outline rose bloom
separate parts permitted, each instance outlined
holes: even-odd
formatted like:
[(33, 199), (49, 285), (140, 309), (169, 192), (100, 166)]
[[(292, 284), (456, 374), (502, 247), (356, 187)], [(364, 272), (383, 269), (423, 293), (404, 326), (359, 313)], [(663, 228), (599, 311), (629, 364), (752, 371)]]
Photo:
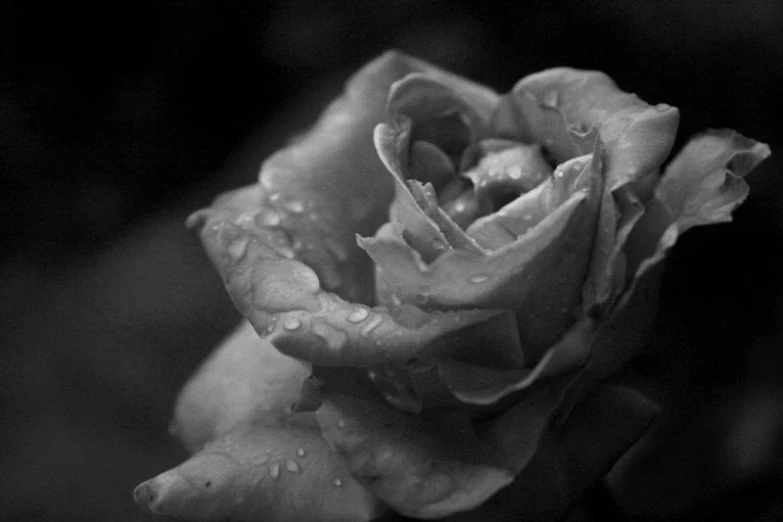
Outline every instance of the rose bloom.
[(770, 153), (768, 147), (730, 131), (713, 131), (695, 138), (661, 170), (674, 141), (679, 113), (666, 104), (652, 106), (621, 90), (603, 73), (560, 68), (527, 76), (505, 96), (401, 53), (389, 52), (362, 68), (309, 132), (264, 162), (258, 183), (226, 194), (190, 218), (235, 303), (247, 320), (212, 356), (186, 386), (178, 402), (173, 430), (194, 454), (187, 462), (138, 486), (135, 500), (150, 513), (205, 520), (368, 520), (394, 512), (414, 518), (496, 519), (501, 516), (556, 517), (565, 514), (589, 485), (602, 476), (647, 427), (655, 412), (649, 403), (631, 391), (600, 384), (643, 345), (651, 322), (664, 258), (680, 236), (691, 227), (727, 221), (749, 191), (742, 178)]

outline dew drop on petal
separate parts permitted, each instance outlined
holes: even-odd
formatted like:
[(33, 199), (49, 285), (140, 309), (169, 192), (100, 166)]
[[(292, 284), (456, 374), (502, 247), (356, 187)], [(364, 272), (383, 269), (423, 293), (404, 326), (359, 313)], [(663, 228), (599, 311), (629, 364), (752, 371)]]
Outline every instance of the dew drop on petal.
[(342, 485), (342, 482), (340, 478), (336, 478), (331, 482), (335, 485), (333, 486), (338, 486), (338, 487)]
[(305, 450), (302, 448), (298, 448), (296, 451), (297, 456), (302, 457), (306, 456), (305, 455)]
[(231, 257), (234, 261), (238, 261), (245, 254), (249, 240), (247, 237), (242, 237), (232, 241), (228, 246), (227, 249)]
[(271, 210), (265, 209), (259, 213), (256, 219), (259, 224), (266, 227), (275, 227), (279, 225), (281, 221), (281, 216), (278, 212)]
[(474, 275), (469, 278), (469, 283), (479, 284), (487, 281), (490, 278), (486, 275)]
[(296, 214), (304, 212), (304, 206), (302, 202), (297, 200), (293, 200), (287, 202), (283, 204), (283, 207), (291, 212)]
[(283, 325), (283, 329), (291, 331), (299, 329), (301, 326), (301, 321), (294, 317), (290, 317), (285, 320)]
[(347, 317), (347, 320), (352, 323), (359, 323), (366, 319), (369, 315), (369, 311), (366, 309), (361, 307), (357, 307), (350, 312)]
[(297, 462), (291, 459), (288, 459), (285, 463), (285, 469), (290, 473), (295, 474), (299, 472), (300, 468)]
[(372, 331), (380, 325), (383, 321), (383, 317), (379, 315), (375, 315), (360, 329), (360, 334), (365, 337), (370, 335)]
[(271, 464), (269, 468), (269, 474), (273, 479), (277, 479), (279, 476), (280, 472), (280, 468), (279, 463), (275, 462), (276, 463)]
[(313, 326), (312, 331), (317, 335), (323, 338), (331, 349), (339, 349), (343, 347), (347, 339), (347, 334), (344, 330), (338, 329), (323, 323), (318, 323)]

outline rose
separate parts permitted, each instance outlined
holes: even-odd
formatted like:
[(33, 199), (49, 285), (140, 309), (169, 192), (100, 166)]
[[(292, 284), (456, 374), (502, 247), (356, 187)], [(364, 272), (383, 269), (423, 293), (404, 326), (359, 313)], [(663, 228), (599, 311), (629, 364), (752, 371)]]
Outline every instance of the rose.
[[(369, 520), (384, 506), (413, 518), (436, 518), (477, 508), (503, 488), (500, 501), (480, 508), (530, 514), (562, 514), (584, 486), (604, 472), (650, 421), (649, 407), (630, 394), (607, 388), (590, 391), (639, 349), (650, 321), (663, 260), (679, 236), (693, 226), (727, 221), (748, 192), (742, 177), (770, 153), (767, 147), (729, 131), (712, 132), (692, 140), (659, 175), (672, 144), (678, 120), (678, 110), (666, 105), (651, 106), (621, 91), (604, 74), (557, 68), (528, 77), (503, 96), (412, 58), (389, 52), (361, 70), (308, 134), (272, 157), (263, 165), (259, 184), (224, 195), (189, 221), (200, 228), (205, 248), (223, 276), (232, 299), (261, 338), (246, 327), (222, 347), (186, 387), (179, 401), (175, 426), (196, 456), (136, 489), (137, 500), (151, 512), (208, 519), (262, 517), (272, 520)], [(604, 432), (593, 426), (600, 417), (626, 422)], [(530, 496), (530, 486), (543, 484), (548, 494)]]

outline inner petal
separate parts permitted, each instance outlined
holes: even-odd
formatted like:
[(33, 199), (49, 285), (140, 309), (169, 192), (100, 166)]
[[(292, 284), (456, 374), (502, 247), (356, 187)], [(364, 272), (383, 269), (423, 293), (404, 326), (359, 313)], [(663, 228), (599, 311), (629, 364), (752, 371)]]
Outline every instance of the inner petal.
[[(487, 140), (482, 145), (488, 150), (497, 149), (485, 155), (480, 160), (476, 166), (462, 175), (473, 182), (473, 189), (479, 199), (489, 198), (492, 202), (492, 211), (497, 210), (516, 197), (533, 189), (546, 179), (552, 174), (552, 169), (544, 158), (539, 145), (526, 145), (500, 140)], [(507, 143), (506, 148), (496, 149)]]

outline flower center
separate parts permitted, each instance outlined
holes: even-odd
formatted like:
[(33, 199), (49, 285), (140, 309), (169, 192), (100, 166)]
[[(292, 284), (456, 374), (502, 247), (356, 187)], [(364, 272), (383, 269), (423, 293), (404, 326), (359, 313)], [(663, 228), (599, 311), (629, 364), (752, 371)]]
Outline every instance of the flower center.
[(444, 211), (456, 224), (465, 229), (478, 218), (495, 212), (521, 195), (531, 190), (552, 175), (552, 168), (543, 156), (539, 145), (529, 145), (502, 139), (487, 139), (479, 142), (472, 150), (468, 150), (463, 157), (467, 159), (471, 154), (478, 157), (473, 166), (453, 177), (438, 191), (438, 203)]

